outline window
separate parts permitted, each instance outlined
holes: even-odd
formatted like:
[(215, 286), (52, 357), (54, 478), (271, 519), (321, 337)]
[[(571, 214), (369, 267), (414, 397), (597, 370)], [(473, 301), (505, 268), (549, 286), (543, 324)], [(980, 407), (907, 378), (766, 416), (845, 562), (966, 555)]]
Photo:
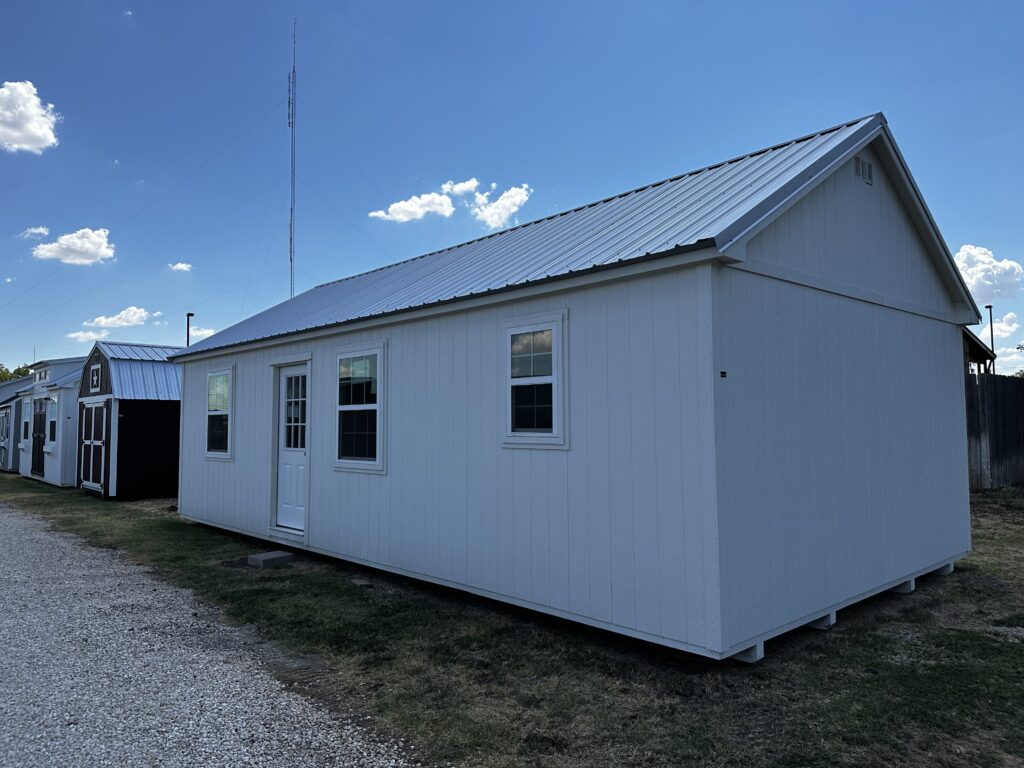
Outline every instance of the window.
[(306, 389), (306, 373), (285, 376), (285, 447), (291, 449), (305, 449), (306, 439), (307, 400)]
[(50, 443), (55, 443), (57, 439), (57, 424), (58, 414), (57, 409), (58, 403), (57, 398), (51, 397), (47, 403), (47, 415), (49, 426), (49, 434), (48, 438)]
[(90, 392), (98, 392), (100, 389), (100, 364), (95, 364), (90, 367), (90, 375), (89, 384)]
[(23, 424), (23, 429), (22, 440), (26, 442), (29, 438), (29, 421), (25, 421)]
[(207, 379), (208, 386), (207, 399), (207, 453), (227, 457), (229, 453), (230, 445), (231, 382), (232, 377), (230, 371), (209, 372)]
[(369, 349), (361, 349), (339, 355), (338, 362), (337, 447), (337, 467), (353, 469), (383, 470), (382, 434), (383, 382), (382, 370), (383, 346)]
[(34, 381), (38, 382), (47, 381), (49, 378), (49, 369), (45, 369), (35, 373)]
[(565, 313), (559, 312), (518, 319), (506, 325), (506, 357), (508, 361), (506, 415), (506, 445), (565, 447), (562, 410), (563, 388), (561, 339)]

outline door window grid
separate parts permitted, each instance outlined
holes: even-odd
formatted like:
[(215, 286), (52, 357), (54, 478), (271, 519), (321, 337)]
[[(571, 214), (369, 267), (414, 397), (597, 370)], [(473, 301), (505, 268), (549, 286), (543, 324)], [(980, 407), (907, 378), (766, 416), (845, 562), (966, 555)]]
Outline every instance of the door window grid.
[(306, 439), (307, 411), (307, 398), (306, 394), (307, 378), (305, 374), (298, 374), (286, 376), (285, 409), (285, 447), (289, 449), (305, 449)]

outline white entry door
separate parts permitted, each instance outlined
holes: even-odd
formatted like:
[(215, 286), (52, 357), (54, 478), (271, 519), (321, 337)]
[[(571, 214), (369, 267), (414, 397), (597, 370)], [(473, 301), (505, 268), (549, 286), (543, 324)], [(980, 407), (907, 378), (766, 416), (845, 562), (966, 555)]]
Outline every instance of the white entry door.
[(298, 531), (304, 531), (308, 499), (307, 410), (307, 365), (282, 367), (279, 372), (278, 447), (278, 473), (276, 526)]

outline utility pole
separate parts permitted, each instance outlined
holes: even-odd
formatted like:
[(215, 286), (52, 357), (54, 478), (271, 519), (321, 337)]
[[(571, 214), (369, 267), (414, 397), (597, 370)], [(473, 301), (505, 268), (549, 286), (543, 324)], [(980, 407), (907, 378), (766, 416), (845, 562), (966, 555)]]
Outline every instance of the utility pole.
[(194, 312), (186, 312), (186, 347), (190, 347), (190, 322), (192, 317), (194, 317)]
[(291, 163), (290, 196), (289, 256), (290, 266), (290, 297), (294, 297), (295, 293), (295, 211), (296, 189), (296, 116), (297, 107), (296, 98), (296, 35), (297, 21), (293, 18), (293, 66), (289, 75), (288, 118), (288, 124), (291, 131)]

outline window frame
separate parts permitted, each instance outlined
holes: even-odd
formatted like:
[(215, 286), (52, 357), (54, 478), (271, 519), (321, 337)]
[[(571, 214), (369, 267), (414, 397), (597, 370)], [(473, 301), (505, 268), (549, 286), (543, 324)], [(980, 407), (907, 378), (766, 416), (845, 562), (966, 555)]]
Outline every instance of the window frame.
[[(208, 370), (206, 374), (206, 386), (204, 390), (204, 455), (207, 460), (232, 461), (234, 442), (233, 436), (234, 378), (234, 365), (226, 367)], [(209, 419), (210, 415), (224, 415), (228, 416), (227, 439), (227, 451), (210, 451), (209, 446)], [(209, 406), (210, 378), (218, 375), (228, 375), (228, 406), (226, 411), (210, 411)]]
[(47, 413), (46, 428), (44, 440), (44, 445), (49, 446), (56, 446), (59, 441), (60, 405), (59, 397), (51, 395), (47, 399)]
[[(386, 472), (387, 428), (387, 375), (386, 340), (376, 342), (348, 345), (336, 348), (332, 378), (334, 433), (335, 440), (332, 458), (333, 470), (382, 474)], [(337, 415), (344, 410), (375, 410), (377, 415), (376, 434), (376, 460), (344, 459), (338, 458), (341, 438)], [(339, 368), (342, 359), (358, 357), (368, 355), (376, 355), (377, 383), (377, 403), (370, 405), (342, 406), (338, 403), (339, 395)]]
[[(89, 383), (89, 389), (90, 393), (95, 393), (100, 391), (102, 387), (101, 363), (91, 364), (89, 375), (90, 376)], [(95, 388), (92, 384), (93, 371), (97, 373), (96, 378), (96, 385)]]
[[(504, 387), (504, 429), (503, 446), (513, 448), (546, 448), (567, 449), (569, 445), (566, 413), (567, 387), (565, 329), (568, 313), (566, 309), (556, 311), (509, 318), (504, 324), (502, 352), (505, 366)], [(517, 432), (512, 430), (512, 391), (514, 386), (548, 383), (552, 384), (552, 432)], [(552, 334), (552, 371), (550, 376), (512, 378), (512, 337), (517, 334), (544, 330), (550, 330)]]

